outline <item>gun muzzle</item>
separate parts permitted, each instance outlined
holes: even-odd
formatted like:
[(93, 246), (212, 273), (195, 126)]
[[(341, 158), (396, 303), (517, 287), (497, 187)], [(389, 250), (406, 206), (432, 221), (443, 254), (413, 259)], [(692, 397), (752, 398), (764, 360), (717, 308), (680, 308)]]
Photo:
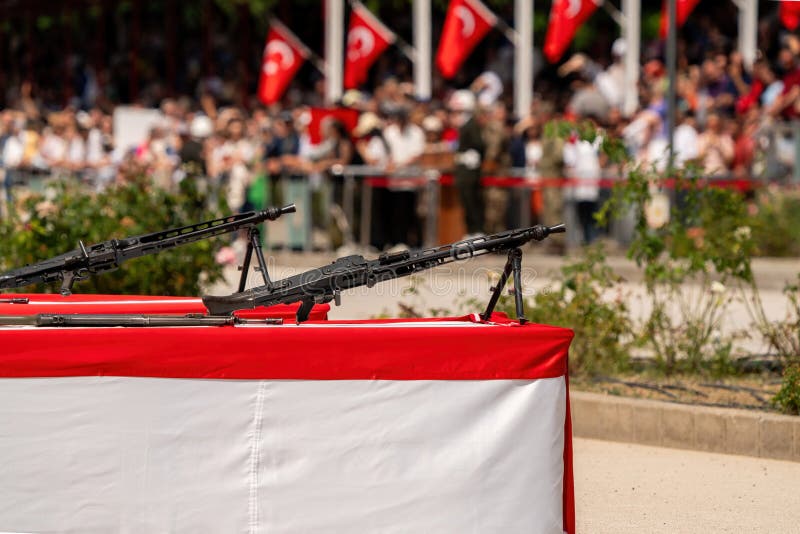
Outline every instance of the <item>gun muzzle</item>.
[(549, 227), (546, 228), (546, 231), (547, 235), (558, 233), (564, 233), (566, 232), (566, 228), (564, 223), (563, 223)]
[(267, 218), (270, 220), (276, 220), (282, 215), (296, 212), (296, 205), (293, 203), (282, 207), (271, 207), (266, 209)]

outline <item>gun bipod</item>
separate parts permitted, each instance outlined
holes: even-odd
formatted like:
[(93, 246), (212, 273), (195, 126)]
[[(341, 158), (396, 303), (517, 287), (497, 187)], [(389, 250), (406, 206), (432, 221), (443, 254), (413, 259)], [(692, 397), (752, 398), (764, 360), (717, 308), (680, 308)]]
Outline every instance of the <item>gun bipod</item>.
[(492, 295), (485, 311), (480, 317), (487, 322), (490, 318), (506, 284), (510, 275), (513, 275), (514, 287), (512, 290), (515, 300), (516, 314), (520, 324), (524, 324), (528, 322), (524, 314), (524, 306), (522, 293), (521, 272), (521, 265), (522, 253), (521, 249), (517, 247), (508, 251), (507, 261), (497, 285), (492, 288)]

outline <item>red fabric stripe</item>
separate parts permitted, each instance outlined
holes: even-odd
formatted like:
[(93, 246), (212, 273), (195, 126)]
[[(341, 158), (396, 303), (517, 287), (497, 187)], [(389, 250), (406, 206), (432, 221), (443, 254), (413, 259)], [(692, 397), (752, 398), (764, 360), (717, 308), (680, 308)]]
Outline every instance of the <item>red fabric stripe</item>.
[[(592, 179), (561, 177), (530, 179), (517, 177), (486, 175), (481, 178), (481, 185), (485, 187), (520, 188), (540, 189), (549, 187), (568, 188), (579, 186), (596, 186), (602, 188), (610, 188), (624, 184), (625, 180), (621, 178), (604, 178)], [(739, 178), (715, 178), (698, 180), (697, 187), (721, 187), (744, 192), (761, 188), (764, 184), (753, 179)], [(423, 177), (408, 177), (400, 178), (378, 177), (366, 177), (365, 182), (373, 188), (385, 188), (391, 185), (410, 185), (416, 187), (423, 187), (428, 183), (428, 179)], [(452, 186), (455, 182), (453, 174), (442, 174), (439, 178), (439, 184), (443, 186)], [(667, 188), (672, 188), (676, 186), (675, 180), (666, 180), (662, 185)]]
[(533, 324), (521, 326), (497, 315), (498, 325), (443, 326), (439, 327), (379, 326), (393, 321), (367, 321), (336, 324), (324, 322), (270, 327), (231, 327), (51, 329), (11, 328), (0, 331), (0, 377), (128, 376), (143, 377), (229, 379), (294, 379), (327, 380), (355, 379), (420, 380), (532, 379), (565, 376), (568, 347), (573, 335), (572, 330)]
[(565, 377), (566, 381), (566, 411), (564, 435), (564, 448), (563, 459), (564, 463), (563, 486), (563, 529), (568, 534), (576, 534), (575, 521), (574, 483), (573, 462), (573, 455), (572, 432), (568, 373)]

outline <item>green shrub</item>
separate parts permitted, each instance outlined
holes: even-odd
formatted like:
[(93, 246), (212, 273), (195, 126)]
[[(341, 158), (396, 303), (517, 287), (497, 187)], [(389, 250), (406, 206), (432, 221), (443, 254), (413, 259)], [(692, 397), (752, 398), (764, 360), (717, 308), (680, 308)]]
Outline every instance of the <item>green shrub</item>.
[(782, 385), (779, 391), (772, 400), (773, 404), (786, 414), (800, 415), (800, 365), (796, 364), (787, 367), (784, 371)]
[[(77, 248), (79, 239), (87, 245), (111, 239), (138, 235), (190, 224), (218, 217), (219, 213), (207, 211), (203, 200), (187, 180), (181, 193), (173, 194), (153, 187), (145, 176), (132, 176), (124, 183), (114, 185), (99, 193), (90, 191), (73, 181), (64, 181), (49, 185), (42, 194), (31, 194), (18, 199), (10, 217), (0, 222), (0, 270), (4, 271), (46, 259)], [(181, 246), (153, 255), (125, 262), (118, 270), (92, 277), (75, 285), (74, 291), (78, 293), (98, 293), (160, 295), (199, 295), (201, 274), (208, 283), (221, 277), (221, 266), (215, 262), (214, 251), (224, 242), (222, 237)], [(58, 283), (45, 286), (31, 286), (18, 289), (24, 292), (58, 292)]]
[(799, 192), (767, 188), (758, 193), (754, 202), (750, 205), (751, 215), (751, 226), (753, 230), (754, 239), (758, 246), (757, 254), (761, 256), (800, 256), (800, 196)]
[(796, 283), (785, 284), (783, 292), (787, 300), (788, 308), (786, 317), (782, 320), (769, 320), (763, 312), (763, 305), (759, 299), (755, 299), (757, 316), (755, 324), (770, 347), (782, 361), (785, 365), (797, 364), (800, 360), (800, 274), (798, 274)]
[[(582, 257), (564, 265), (556, 278), (554, 285), (536, 293), (532, 298), (527, 299), (525, 312), (529, 320), (537, 323), (554, 325), (573, 329), (575, 335), (570, 351), (570, 373), (592, 375), (619, 372), (629, 369), (632, 326), (628, 308), (620, 285), (621, 279), (615, 275), (607, 264), (602, 246), (588, 247)], [(513, 298), (504, 295), (496, 308), (514, 317), (516, 313)]]

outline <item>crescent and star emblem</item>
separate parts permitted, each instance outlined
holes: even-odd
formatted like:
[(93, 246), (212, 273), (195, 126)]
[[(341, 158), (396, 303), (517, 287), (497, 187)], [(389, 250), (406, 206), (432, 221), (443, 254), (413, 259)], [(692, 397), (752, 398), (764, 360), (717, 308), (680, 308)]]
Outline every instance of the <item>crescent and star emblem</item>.
[(364, 26), (357, 26), (348, 31), (348, 60), (355, 61), (370, 54), (374, 48), (374, 37), (372, 32)]
[(566, 15), (570, 18), (574, 18), (580, 13), (582, 6), (582, 0), (568, 0), (568, 6), (566, 10)]
[(285, 70), (291, 67), (294, 62), (294, 53), (289, 45), (285, 42), (281, 40), (272, 40), (266, 45), (265, 54), (267, 57), (267, 61), (264, 65), (263, 69), (266, 75), (274, 75), (280, 70)]
[(462, 24), (462, 37), (466, 38), (472, 35), (475, 29), (475, 21), (474, 16), (468, 8), (464, 6), (458, 6), (454, 8), (454, 13), (457, 18), (461, 20)]

